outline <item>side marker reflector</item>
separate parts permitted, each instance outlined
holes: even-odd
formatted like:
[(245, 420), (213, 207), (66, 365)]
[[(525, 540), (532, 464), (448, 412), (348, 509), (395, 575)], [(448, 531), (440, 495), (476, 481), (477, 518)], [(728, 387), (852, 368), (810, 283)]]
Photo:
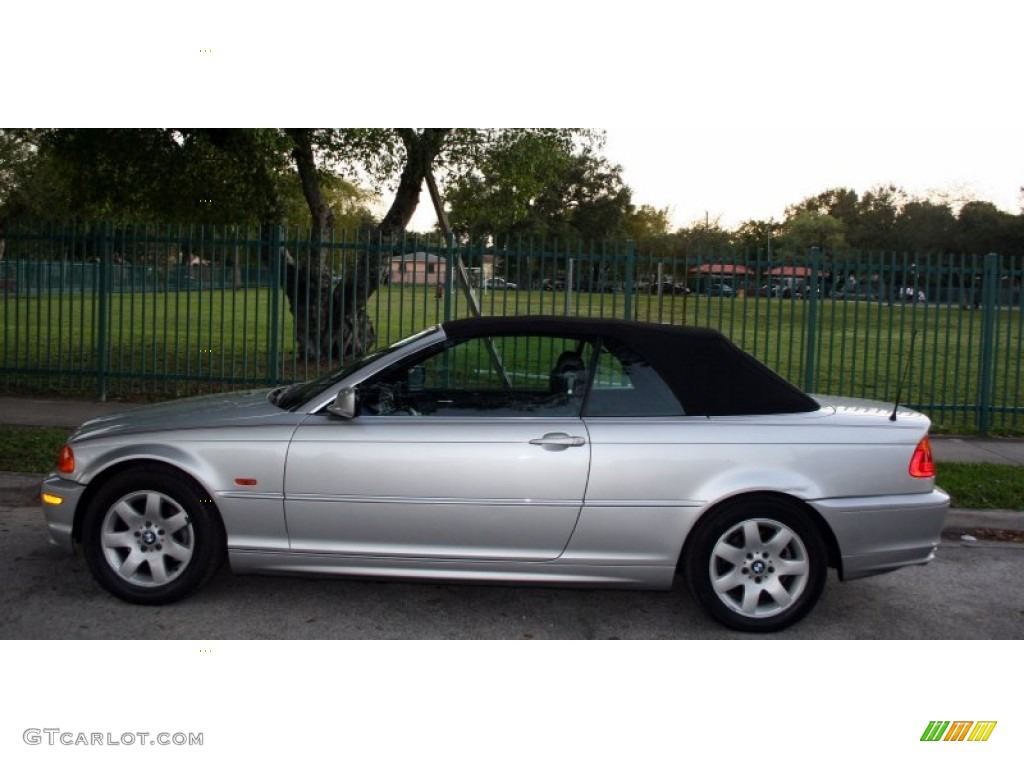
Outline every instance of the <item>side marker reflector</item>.
[(70, 446), (66, 444), (61, 448), (57, 463), (57, 471), (62, 474), (72, 474), (75, 469), (75, 461), (74, 454)]

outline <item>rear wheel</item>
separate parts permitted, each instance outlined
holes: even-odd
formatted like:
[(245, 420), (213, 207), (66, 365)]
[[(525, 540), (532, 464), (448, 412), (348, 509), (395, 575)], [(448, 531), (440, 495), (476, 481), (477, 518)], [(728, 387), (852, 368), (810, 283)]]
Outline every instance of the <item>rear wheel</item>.
[(149, 466), (130, 469), (109, 479), (85, 509), (82, 531), (83, 550), (90, 569), (99, 583), (117, 597), (133, 603), (160, 604), (177, 601), (208, 581), (222, 564), (225, 552), (225, 538), (222, 524), (211, 502), (195, 482), (177, 471), (162, 466)]
[(825, 546), (814, 524), (791, 503), (783, 499), (763, 497), (735, 500), (713, 510), (695, 533), (684, 567), (690, 590), (711, 616), (728, 627), (744, 631), (767, 632), (783, 629), (802, 619), (818, 601), (824, 586), (827, 567)]

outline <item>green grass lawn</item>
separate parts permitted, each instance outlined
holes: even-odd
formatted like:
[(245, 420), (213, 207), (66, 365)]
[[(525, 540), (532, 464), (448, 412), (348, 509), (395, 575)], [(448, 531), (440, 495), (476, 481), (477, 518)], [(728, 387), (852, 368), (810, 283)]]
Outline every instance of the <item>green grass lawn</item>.
[[(953, 497), (953, 506), (971, 509), (1012, 509), (1024, 512), (1024, 471), (1019, 467), (989, 464), (939, 463), (937, 469), (939, 484)], [(45, 474), (53, 468), (59, 451), (72, 430), (57, 428), (0, 426), (0, 471), (7, 471)]]
[(1005, 465), (959, 463), (949, 462), (937, 464), (937, 475), (940, 486), (952, 496), (954, 506), (972, 509), (1009, 509), (1024, 512), (1024, 468)]
[(38, 427), (4, 426), (0, 428), (0, 471), (36, 473), (48, 473), (55, 465), (60, 449), (72, 430), (60, 428)]
[[(103, 365), (110, 397), (161, 398), (311, 378), (325, 371), (328, 361), (308, 361), (297, 356), (293, 321), (286, 298), (263, 287), (194, 291), (114, 293), (105, 309), (106, 339), (101, 356), (97, 327), (101, 311), (91, 294), (48, 295), (4, 301), (0, 310), (0, 390), (10, 393), (60, 394), (96, 392), (95, 372)], [(816, 345), (807, 349), (808, 301), (745, 297), (657, 296), (522, 290), (485, 292), (479, 296), (485, 314), (563, 314), (604, 317), (624, 317), (628, 302), (633, 319), (717, 327), (743, 348), (800, 387), (830, 394), (893, 400), (906, 370), (902, 400), (920, 407), (933, 418), (936, 432), (975, 431), (982, 355), (980, 313), (948, 306), (821, 300), (815, 321)], [(469, 303), (458, 291), (446, 299), (437, 295), (435, 287), (386, 285), (369, 298), (379, 343), (389, 343), (445, 318), (470, 316)], [(1024, 416), (1009, 409), (1018, 408), (1024, 383), (1022, 312), (1000, 309), (993, 348), (992, 402), (997, 408), (989, 428), (1000, 434), (1024, 433)]]

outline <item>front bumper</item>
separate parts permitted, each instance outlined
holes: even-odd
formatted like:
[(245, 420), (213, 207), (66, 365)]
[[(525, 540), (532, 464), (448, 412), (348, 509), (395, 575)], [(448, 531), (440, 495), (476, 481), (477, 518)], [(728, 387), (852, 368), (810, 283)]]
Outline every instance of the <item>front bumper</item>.
[(66, 551), (75, 552), (73, 533), (75, 513), (86, 486), (62, 478), (54, 473), (45, 478), (41, 487), (41, 493), (61, 499), (60, 504), (43, 502), (43, 508), (51, 540), (55, 544)]
[(937, 488), (930, 493), (922, 494), (843, 498), (818, 500), (811, 503), (830, 527), (836, 538), (841, 558), (839, 573), (841, 579), (850, 580), (883, 573), (907, 566), (924, 564), (934, 559), (949, 510), (950, 498), (945, 492)]

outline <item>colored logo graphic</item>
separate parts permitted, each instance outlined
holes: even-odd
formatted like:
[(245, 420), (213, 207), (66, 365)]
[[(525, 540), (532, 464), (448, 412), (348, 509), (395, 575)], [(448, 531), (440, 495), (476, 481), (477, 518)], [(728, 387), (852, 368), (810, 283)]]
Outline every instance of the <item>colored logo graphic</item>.
[(920, 740), (925, 741), (987, 741), (997, 724), (997, 721), (930, 721)]

